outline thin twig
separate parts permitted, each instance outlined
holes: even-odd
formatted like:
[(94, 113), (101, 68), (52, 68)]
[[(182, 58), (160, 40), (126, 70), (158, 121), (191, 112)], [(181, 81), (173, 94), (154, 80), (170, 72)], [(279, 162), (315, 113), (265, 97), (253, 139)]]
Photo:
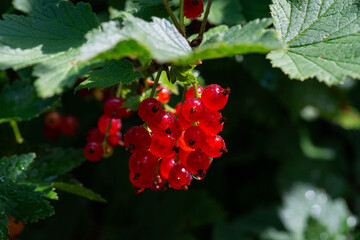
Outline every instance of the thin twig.
[(104, 139), (102, 143), (104, 151), (105, 152), (106, 145), (107, 143), (107, 139), (109, 135), (109, 131), (111, 127), (112, 119), (111, 117), (110, 120), (106, 130), (106, 135), (105, 133)]

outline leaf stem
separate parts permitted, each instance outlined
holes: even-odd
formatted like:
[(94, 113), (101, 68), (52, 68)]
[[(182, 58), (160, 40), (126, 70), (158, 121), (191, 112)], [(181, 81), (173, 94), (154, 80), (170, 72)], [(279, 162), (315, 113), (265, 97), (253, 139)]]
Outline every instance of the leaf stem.
[(179, 16), (180, 20), (180, 25), (183, 32), (185, 33), (185, 29), (184, 18), (184, 0), (180, 0), (180, 18)]
[(123, 84), (124, 83), (120, 82), (117, 89), (116, 96), (118, 99), (121, 95), (122, 88), (123, 86)]
[(203, 35), (205, 31), (206, 25), (208, 20), (208, 16), (210, 12), (210, 9), (212, 4), (212, 0), (208, 0), (208, 2), (206, 10), (201, 26), (199, 34), (199, 38), (202, 39), (203, 37)]
[(10, 124), (13, 130), (15, 138), (16, 138), (16, 140), (19, 144), (23, 143), (24, 139), (22, 137), (16, 121), (12, 120), (11, 119)]
[(185, 34), (180, 25), (174, 14), (169, 5), (167, 1), (168, 0), (162, 0), (163, 3), (166, 9), (173, 21), (176, 27), (181, 34), (185, 37)]
[(154, 85), (152, 86), (152, 90), (149, 98), (153, 98), (155, 94), (156, 90), (161, 74), (163, 70), (163, 68), (161, 68), (158, 72), (156, 78), (154, 82)]

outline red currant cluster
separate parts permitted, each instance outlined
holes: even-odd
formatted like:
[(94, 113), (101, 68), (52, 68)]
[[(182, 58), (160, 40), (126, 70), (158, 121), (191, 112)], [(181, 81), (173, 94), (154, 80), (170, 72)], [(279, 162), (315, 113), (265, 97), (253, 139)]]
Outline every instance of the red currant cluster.
[(62, 134), (66, 136), (72, 136), (76, 135), (79, 126), (79, 122), (77, 118), (75, 116), (69, 115), (62, 116), (59, 112), (55, 111), (54, 111), (47, 113), (45, 116), (45, 123), (44, 134), (47, 139), (51, 140), (55, 140)]
[(86, 158), (91, 161), (98, 161), (102, 158), (111, 156), (113, 151), (113, 147), (122, 145), (122, 135), (120, 131), (122, 127), (121, 119), (128, 117), (133, 113), (127, 110), (127, 108), (122, 106), (124, 102), (124, 100), (118, 97), (114, 97), (107, 100), (104, 105), (104, 113), (98, 120), (98, 127), (90, 130), (86, 139), (87, 143), (85, 146), (83, 151)]
[(224, 140), (217, 134), (222, 131), (225, 120), (219, 112), (226, 104), (231, 89), (224, 89), (218, 85), (214, 84), (204, 88), (198, 85), (196, 94), (194, 87), (189, 88), (186, 93), (184, 102), (178, 104), (174, 115), (163, 109), (161, 102), (154, 98), (148, 98), (142, 101), (139, 106), (138, 113), (139, 117), (145, 122), (144, 126), (134, 126), (127, 131), (124, 137), (124, 142), (125, 146), (132, 154), (129, 160), (130, 180), (134, 186), (134, 190), (137, 194), (146, 188), (154, 190), (164, 190), (167, 181), (172, 189), (187, 189), (193, 177), (199, 180), (204, 178), (213, 158), (220, 157), (222, 153), (227, 152)]

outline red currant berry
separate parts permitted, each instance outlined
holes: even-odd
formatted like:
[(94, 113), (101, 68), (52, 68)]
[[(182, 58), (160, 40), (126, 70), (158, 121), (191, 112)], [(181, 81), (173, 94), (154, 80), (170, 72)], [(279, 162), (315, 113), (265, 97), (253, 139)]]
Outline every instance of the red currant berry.
[(200, 150), (195, 150), (189, 154), (186, 161), (187, 163), (186, 167), (192, 174), (199, 175), (197, 176), (201, 179), (205, 177), (206, 172), (209, 167), (211, 163), (211, 159), (203, 152)]
[(167, 190), (166, 185), (165, 187), (166, 181), (165, 177), (164, 179), (160, 174), (159, 174), (155, 175), (155, 176), (153, 180), (153, 184), (151, 188), (150, 189), (154, 191), (163, 191)]
[(162, 158), (159, 165), (159, 169), (161, 176), (165, 178), (166, 179), (168, 179), (168, 176), (170, 171), (176, 164), (174, 157), (164, 157), (166, 158)]
[(130, 171), (129, 178), (130, 180), (133, 185), (138, 188), (142, 189), (149, 188), (153, 185), (153, 181), (154, 175), (153, 173), (148, 173), (140, 175), (135, 174), (137, 173), (131, 172)]
[(108, 117), (117, 119), (122, 118), (128, 115), (127, 110), (127, 108), (122, 107), (122, 106), (125, 101), (123, 99), (116, 97), (114, 97), (107, 100), (104, 105), (104, 111), (105, 113)]
[(8, 218), (9, 224), (7, 226), (9, 230), (9, 234), (10, 236), (14, 236), (19, 234), (24, 230), (24, 226), (25, 227), (23, 222), (18, 222), (14, 217), (8, 216)]
[(226, 104), (228, 100), (228, 99), (230, 91), (230, 88), (224, 89), (220, 86), (216, 84), (214, 84), (207, 86), (204, 90), (202, 96), (202, 100), (205, 106), (210, 109), (216, 111), (221, 110)]
[(131, 171), (138, 175), (153, 173), (158, 164), (158, 160), (157, 159), (151, 152), (147, 151), (140, 151), (132, 154), (129, 160), (129, 167), (130, 171)]
[(161, 118), (160, 121), (154, 124), (149, 124), (149, 125), (151, 129), (155, 134), (164, 135), (169, 135), (175, 138), (176, 139), (180, 137), (182, 129), (179, 123), (173, 115), (167, 111), (163, 110)]
[(225, 120), (219, 112), (212, 110), (208, 110), (204, 113), (204, 117), (200, 120), (198, 125), (205, 133), (210, 134), (216, 134), (222, 131)]
[(180, 189), (187, 190), (190, 183), (192, 179), (191, 174), (188, 170), (186, 170), (184, 166), (180, 164), (175, 166), (170, 170), (169, 175), (168, 181), (171, 188), (176, 189)]
[(190, 151), (186, 151), (181, 148), (180, 148), (178, 156), (179, 160), (180, 161), (182, 165), (186, 167), (186, 161), (189, 154), (193, 151), (194, 151), (193, 149)]
[(110, 146), (115, 147), (120, 145), (122, 141), (122, 136), (121, 132), (118, 132), (115, 134), (108, 135), (107, 140), (107, 142)]
[(107, 129), (109, 126), (110, 120), (111, 122), (109, 130), (109, 134), (111, 135), (115, 134), (120, 131), (122, 126), (121, 119), (112, 119), (106, 115), (105, 114), (101, 116), (98, 121), (98, 129), (99, 129), (101, 133), (106, 134), (107, 130)]
[(150, 148), (151, 140), (151, 138), (148, 131), (142, 126), (135, 126), (128, 129), (128, 130), (125, 134), (124, 139), (125, 148), (131, 152), (147, 150)]
[(193, 151), (193, 149), (187, 145), (185, 141), (184, 136), (185, 131), (183, 131), (181, 136), (180, 137), (177, 142), (180, 148), (184, 150), (190, 152), (188, 151)]
[(78, 129), (79, 123), (78, 119), (76, 117), (68, 115), (63, 117), (61, 123), (61, 131), (64, 135), (68, 136), (72, 136), (76, 135)]
[(202, 150), (209, 156), (213, 158), (219, 157), (223, 154), (221, 153), (227, 153), (228, 150), (226, 148), (225, 143), (221, 136), (217, 135), (207, 135), (206, 142), (204, 145)]
[(173, 115), (178, 115), (180, 113), (181, 107), (181, 102), (180, 102), (176, 105), (175, 110), (175, 114)]
[(200, 120), (202, 118), (205, 111), (205, 107), (201, 100), (202, 99), (190, 98), (186, 100), (185, 100), (182, 107), (181, 111), (180, 115), (181, 114), (189, 121), (196, 122)]
[(163, 158), (168, 156), (174, 153), (175, 148), (175, 138), (174, 138), (169, 135), (162, 135), (154, 134), (152, 137), (150, 148), (151, 153), (152, 153), (158, 157)]
[(83, 152), (86, 158), (90, 161), (98, 161), (103, 157), (104, 153), (102, 144), (99, 142), (88, 142), (85, 146)]
[(168, 103), (170, 99), (171, 95), (171, 91), (168, 88), (159, 86), (155, 89), (160, 90), (157, 94), (157, 95), (156, 99), (162, 103)]
[[(186, 95), (185, 94), (186, 99), (193, 98), (195, 98), (195, 93), (193, 85), (192, 87), (191, 87), (187, 90)], [(200, 98), (204, 89), (202, 86), (198, 85), (197, 86), (199, 96)]]
[(104, 138), (104, 134), (103, 134), (98, 130), (100, 129), (94, 128), (93, 128), (89, 130), (87, 134), (86, 141), (89, 142), (103, 142)]
[(185, 131), (184, 136), (185, 143), (191, 148), (196, 149), (202, 148), (206, 140), (206, 135), (202, 129), (200, 127), (196, 126), (191, 126), (193, 127), (190, 127)]
[(138, 111), (139, 116), (143, 121), (148, 123), (150, 124), (154, 124), (158, 123), (161, 119), (162, 115), (162, 111), (163, 109), (161, 103), (157, 100), (153, 98), (147, 98), (140, 103)]
[(200, 17), (203, 12), (204, 8), (203, 0), (185, 0), (184, 3), (184, 15), (186, 18), (193, 19)]
[(60, 128), (62, 120), (62, 117), (60, 113), (56, 111), (52, 111), (52, 112), (47, 113), (45, 117), (45, 123), (46, 127), (54, 129), (59, 128)]
[(179, 113), (178, 117), (178, 121), (181, 127), (186, 130), (188, 128), (192, 126), (193, 126), (192, 123), (193, 122), (186, 119), (185, 118), (182, 113)]

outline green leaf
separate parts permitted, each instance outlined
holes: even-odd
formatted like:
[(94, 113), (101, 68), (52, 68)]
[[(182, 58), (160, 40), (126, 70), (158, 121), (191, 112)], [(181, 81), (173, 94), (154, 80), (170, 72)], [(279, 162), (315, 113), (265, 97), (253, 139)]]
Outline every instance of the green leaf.
[(0, 240), (8, 240), (9, 232), (7, 225), (9, 224), (9, 222), (4, 210), (0, 205)]
[(85, 161), (85, 157), (83, 155), (82, 150), (78, 150), (70, 148), (66, 149), (56, 148), (50, 149), (45, 149), (33, 163), (30, 167), (26, 174), (29, 179), (41, 181), (50, 182), (57, 178), (59, 176), (69, 172), (74, 168), (78, 166)]
[(13, 3), (14, 8), (25, 13), (29, 13), (34, 9), (45, 5), (53, 3), (56, 4), (63, 0), (13, 0), (12, 5)]
[(79, 2), (75, 7), (71, 2), (63, 1), (58, 6), (54, 4), (49, 4), (44, 7), (38, 8), (32, 11), (29, 17), (5, 14), (0, 22), (0, 55), (2, 56), (0, 60), (0, 69), (12, 68), (17, 69), (37, 64), (34, 70), (33, 75), (40, 78), (35, 83), (37, 91), (41, 97), (49, 97), (60, 92), (66, 87), (72, 86), (76, 78), (82, 76), (90, 69), (82, 70), (87, 67), (92, 63), (79, 63), (79, 48), (86, 42), (85, 35), (87, 32), (99, 26), (97, 20), (96, 15), (92, 12), (89, 4)]
[[(170, 61), (181, 56), (185, 56), (191, 52), (191, 49), (187, 41), (178, 31), (175, 26), (165, 19), (153, 18), (153, 22), (150, 23), (135, 17), (129, 14), (124, 14), (124, 28), (120, 29), (119, 23), (113, 21), (102, 24), (102, 30), (95, 30), (86, 36), (89, 40), (88, 43), (82, 49), (82, 58), (85, 60), (95, 57), (104, 52), (106, 52), (99, 57), (103, 58), (120, 58), (126, 56), (149, 56), (161, 63)], [(106, 51), (113, 50), (110, 52)]]
[(35, 190), (36, 191), (38, 191), (44, 193), (46, 198), (54, 200), (58, 200), (58, 196), (56, 192), (55, 193), (55, 189), (48, 184), (43, 184), (45, 185), (40, 184), (36, 184), (37, 186)]
[(274, 0), (271, 8), (274, 24), (281, 40), (288, 44), (288, 48), (271, 52), (268, 57), (272, 62), (273, 66), (280, 68), (293, 79), (303, 80), (315, 77), (329, 85), (337, 84), (342, 82), (347, 75), (356, 78), (360, 78), (360, 60), (358, 52), (360, 45), (359, 39), (360, 33), (360, 12), (358, 1), (354, 0), (303, 0), (299, 1), (295, 0)]
[(35, 157), (35, 153), (28, 153), (30, 154), (25, 154), (17, 156), (18, 155), (13, 155), (10, 157), (4, 157), (0, 159), (0, 180), (1, 182), (8, 181), (15, 182), (20, 175), (25, 171), (27, 170), (30, 164), (31, 164)]
[(133, 65), (129, 61), (125, 59), (118, 60), (120, 61), (112, 60), (106, 64), (103, 69), (91, 71), (88, 75), (89, 75), (88, 79), (83, 82), (77, 87), (76, 86), (75, 91), (85, 88), (89, 89), (97, 87), (103, 88), (112, 86), (121, 82), (125, 84), (129, 84), (138, 78), (139, 78), (143, 75), (139, 72), (135, 71)]
[[(47, 61), (53, 58), (58, 58), (80, 46), (86, 41), (84, 35), (92, 29), (98, 27), (98, 23), (95, 14), (92, 13), (90, 5), (83, 3), (79, 3), (75, 6), (71, 3), (66, 1), (60, 3), (59, 6), (50, 3), (47, 7), (39, 8), (33, 11), (29, 17), (5, 14), (0, 22), (0, 35), (1, 39), (0, 48), (1, 57), (0, 62), (0, 69), (13, 68), (19, 68), (39, 63), (43, 63), (47, 66)], [(68, 63), (69, 64), (75, 60), (69, 60)]]
[(75, 194), (89, 199), (90, 200), (101, 202), (108, 202), (98, 194), (89, 189), (86, 188), (80, 184), (72, 184), (61, 182), (56, 182), (52, 184), (53, 187), (60, 190)]
[(0, 208), (4, 209), (7, 215), (13, 216), (17, 220), (25, 223), (38, 221), (38, 219), (42, 219), (51, 215), (55, 213), (48, 201), (44, 200), (43, 193), (35, 191), (35, 185), (18, 185), (5, 183), (0, 185)]
[(183, 84), (193, 84), (197, 83), (196, 78), (192, 72), (192, 70), (197, 66), (195, 65), (190, 65), (186, 66), (173, 66), (170, 71), (170, 74), (171, 82), (174, 83), (177, 81), (181, 82)]
[(213, 35), (198, 48), (193, 52), (187, 41), (170, 22), (164, 19), (153, 18), (153, 22), (149, 23), (145, 21), (128, 14), (124, 13), (124, 26), (121, 30), (119, 23), (112, 21), (103, 24), (101, 30), (94, 30), (87, 35), (88, 43), (82, 47), (81, 52), (83, 61), (97, 57), (101, 59), (121, 58), (126, 56), (137, 57), (150, 57), (160, 63), (165, 63), (170, 62), (179, 65), (187, 65), (199, 60), (229, 57), (239, 54), (254, 53), (266, 53), (274, 49), (278, 49), (283, 46), (277, 39), (275, 31), (266, 29), (272, 23), (271, 19), (256, 20), (247, 24), (243, 27), (239, 26), (234, 26), (226, 31)]
[(18, 121), (26, 121), (38, 116), (57, 101), (59, 97), (54, 97), (43, 99), (39, 98), (35, 92), (34, 88), (29, 82), (17, 80), (11, 85), (7, 85), (3, 87), (0, 93), (0, 123), (9, 121), (13, 120)]
[(267, 29), (273, 21), (270, 19), (264, 19), (260, 20), (258, 19), (248, 23), (242, 27), (239, 25), (232, 27), (225, 32), (223, 28), (221, 29), (200, 45), (200, 47), (194, 50), (193, 53), (185, 57), (181, 57), (173, 62), (177, 64), (185, 64), (194, 62), (197, 60), (213, 59), (226, 57), (230, 57), (236, 55), (254, 53), (266, 53), (274, 49), (282, 48), (282, 44), (277, 39), (275, 31)]

